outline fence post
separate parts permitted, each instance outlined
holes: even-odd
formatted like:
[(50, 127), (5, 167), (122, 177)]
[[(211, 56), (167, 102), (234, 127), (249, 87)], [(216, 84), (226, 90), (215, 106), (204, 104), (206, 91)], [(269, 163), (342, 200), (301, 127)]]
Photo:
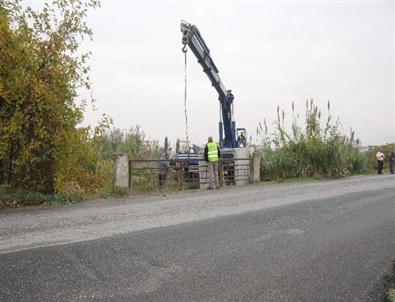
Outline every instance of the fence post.
[(261, 154), (258, 149), (253, 152), (251, 170), (251, 182), (254, 183), (258, 183), (260, 180), (260, 166)]
[(251, 170), (249, 156), (250, 158), (250, 151), (249, 147), (244, 147), (246, 148), (235, 148), (234, 151), (234, 182), (236, 186), (248, 184), (251, 176)]
[(181, 183), (180, 190), (183, 190), (184, 188), (184, 178), (185, 164), (184, 166), (185, 162), (182, 162), (180, 166), (181, 166)]
[(132, 187), (132, 178), (133, 166), (132, 161), (128, 160), (128, 175), (129, 173), (128, 182), (128, 186), (130, 190)]
[(129, 187), (129, 163), (127, 154), (122, 153), (120, 154), (116, 154), (115, 156), (114, 169), (114, 187), (120, 188), (123, 189), (128, 189)]
[(200, 189), (207, 189), (209, 186), (208, 177), (208, 170), (207, 163), (204, 158), (204, 152), (202, 151), (198, 153), (199, 163), (198, 171), (199, 173), (199, 179)]

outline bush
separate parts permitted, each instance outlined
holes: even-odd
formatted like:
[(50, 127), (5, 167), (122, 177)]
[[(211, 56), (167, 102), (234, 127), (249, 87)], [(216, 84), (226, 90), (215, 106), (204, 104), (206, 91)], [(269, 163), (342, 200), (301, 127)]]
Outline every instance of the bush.
[[(69, 0), (65, 1), (53, 1), (37, 11), (17, 0), (2, 0), (0, 4), (0, 92), (0, 183), (6, 182), (22, 190), (52, 194), (56, 191), (56, 176), (62, 167), (59, 161), (65, 154), (77, 130), (77, 126), (82, 120), (84, 109), (84, 101), (80, 107), (75, 101), (78, 88), (83, 87), (89, 89), (90, 85), (88, 73), (90, 67), (86, 64), (89, 54), (82, 54), (78, 47), (84, 37), (91, 37), (92, 33), (85, 20), (88, 9), (98, 7), (99, 1), (94, 0), (84, 1), (84, 4)], [(38, 202), (39, 196), (31, 196), (32, 202)]]
[(58, 205), (69, 204), (81, 201), (86, 200), (87, 196), (83, 192), (79, 190), (71, 191), (63, 193), (59, 193), (52, 195), (46, 195), (39, 192), (25, 191), (21, 190), (17, 190), (8, 186), (0, 186), (0, 208), (12, 207), (29, 206), (35, 206), (44, 204), (47, 205)]
[(303, 128), (300, 126), (295, 118), (294, 105), (292, 105), (293, 117), (294, 115), (290, 134), (284, 128), (285, 112), (277, 108), (277, 121), (275, 122), (276, 130), (272, 136), (266, 137), (262, 144), (261, 171), (264, 179), (303, 177), (326, 178), (333, 178), (345, 176), (353, 174), (358, 174), (365, 170), (367, 166), (365, 156), (359, 152), (357, 147), (360, 141), (354, 139), (354, 132), (351, 130), (349, 138), (339, 132), (339, 126), (340, 122), (338, 120), (333, 122), (330, 113), (330, 105), (328, 101), (328, 119), (324, 125), (321, 124), (321, 111), (314, 104), (312, 100), (306, 103), (306, 117)]
[(395, 143), (388, 143), (388, 144), (377, 146), (370, 148), (366, 154), (367, 162), (369, 168), (377, 170), (377, 166), (376, 153), (380, 150), (384, 153), (385, 157), (383, 170), (384, 169), (388, 169), (388, 163), (389, 153), (391, 152), (395, 152)]
[(58, 194), (59, 195), (63, 196), (64, 198), (68, 199), (73, 202), (77, 202), (86, 200), (88, 197), (86, 193), (78, 184), (79, 183), (70, 182), (65, 187), (63, 191)]
[(112, 186), (111, 187), (106, 189), (101, 192), (100, 197), (105, 198), (117, 198), (122, 197), (127, 195), (127, 191), (128, 190), (119, 188)]

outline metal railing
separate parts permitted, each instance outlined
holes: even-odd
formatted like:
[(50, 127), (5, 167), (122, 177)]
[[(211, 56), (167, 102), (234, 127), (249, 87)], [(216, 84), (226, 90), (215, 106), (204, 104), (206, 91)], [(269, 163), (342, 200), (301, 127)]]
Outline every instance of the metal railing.
[[(165, 190), (168, 191), (173, 191), (195, 189), (208, 187), (209, 181), (208, 165), (205, 160), (199, 159), (199, 165), (192, 165), (188, 164), (188, 159), (181, 159), (171, 160), (129, 160), (129, 187), (134, 191), (148, 192)], [(249, 158), (236, 158), (232, 159), (220, 159), (218, 169), (220, 186), (227, 186), (248, 183), (250, 178), (250, 167), (251, 163)]]

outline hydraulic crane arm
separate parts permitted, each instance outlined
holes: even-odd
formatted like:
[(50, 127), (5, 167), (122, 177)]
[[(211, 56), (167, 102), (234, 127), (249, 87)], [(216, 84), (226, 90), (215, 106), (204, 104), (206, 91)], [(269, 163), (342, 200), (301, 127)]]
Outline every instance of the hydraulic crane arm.
[(221, 97), (227, 97), (227, 91), (219, 76), (219, 71), (212, 59), (210, 53), (210, 51), (202, 37), (197, 27), (182, 20), (181, 26), (181, 30), (183, 34), (182, 43), (184, 44), (183, 51), (186, 52), (186, 46), (187, 44), (198, 60), (198, 63), (203, 67), (203, 71), (206, 73), (215, 89)]
[[(219, 125), (220, 129), (220, 141), (221, 147), (228, 147), (230, 148), (237, 147), (237, 143), (235, 135), (235, 123), (233, 120), (233, 101), (234, 97), (231, 91), (226, 89), (219, 76), (219, 72), (210, 54), (210, 51), (196, 26), (183, 21), (181, 23), (181, 30), (183, 34), (182, 40), (183, 48), (182, 47), (183, 52), (187, 52), (187, 44), (198, 60), (198, 63), (203, 67), (203, 71), (205, 72), (219, 96), (222, 120)], [(222, 138), (222, 127), (225, 135)]]

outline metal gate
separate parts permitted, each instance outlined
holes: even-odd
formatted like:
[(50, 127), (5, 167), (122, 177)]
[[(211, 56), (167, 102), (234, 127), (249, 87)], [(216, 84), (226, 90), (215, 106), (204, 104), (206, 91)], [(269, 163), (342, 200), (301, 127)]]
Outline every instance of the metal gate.
[[(188, 164), (188, 159), (181, 159), (173, 160), (129, 160), (129, 188), (137, 192), (148, 192), (165, 190), (166, 191), (174, 191), (196, 189), (208, 187), (209, 182), (208, 167), (207, 163), (204, 159), (199, 159), (199, 165), (192, 165)], [(250, 176), (250, 167), (251, 163), (249, 158), (236, 158), (232, 159), (221, 159), (219, 162), (219, 181), (221, 187), (232, 185), (245, 184), (249, 182)]]

